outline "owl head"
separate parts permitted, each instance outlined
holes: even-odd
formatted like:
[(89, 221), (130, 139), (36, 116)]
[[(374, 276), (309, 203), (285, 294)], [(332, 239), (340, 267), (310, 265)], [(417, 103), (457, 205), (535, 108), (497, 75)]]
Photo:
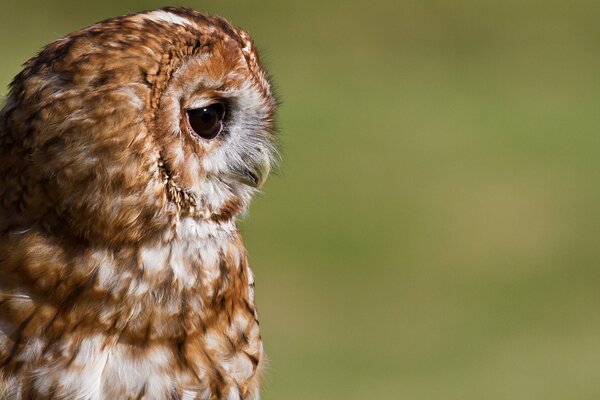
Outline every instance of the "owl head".
[(55, 41), (26, 63), (24, 70), (14, 79), (4, 108), (0, 114), (0, 210), (6, 224), (26, 226), (36, 224), (46, 229), (87, 240), (110, 243), (137, 242), (151, 238), (185, 216), (210, 221), (227, 221), (245, 209), (251, 197), (266, 179), (275, 155), (273, 116), (276, 106), (269, 82), (249, 35), (222, 19), (182, 8), (166, 8), (106, 20)]

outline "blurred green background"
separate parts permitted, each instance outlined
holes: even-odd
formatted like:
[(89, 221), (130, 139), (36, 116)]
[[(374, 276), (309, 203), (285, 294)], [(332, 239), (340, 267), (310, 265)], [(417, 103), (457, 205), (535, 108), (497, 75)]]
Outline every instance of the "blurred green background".
[[(251, 32), (272, 75), (282, 102), (279, 119), (284, 158), (279, 176), (272, 177), (242, 225), (257, 280), (257, 296), (265, 345), (271, 360), (263, 399), (348, 399), (600, 399), (600, 71), (600, 4), (596, 1), (518, 0), (490, 1), (444, 0), (300, 1), (187, 1), (184, 5), (223, 16)], [(73, 30), (114, 15), (178, 3), (155, 1), (60, 1), (2, 0), (0, 7), (0, 83), (3, 90), (25, 61), (45, 44)]]

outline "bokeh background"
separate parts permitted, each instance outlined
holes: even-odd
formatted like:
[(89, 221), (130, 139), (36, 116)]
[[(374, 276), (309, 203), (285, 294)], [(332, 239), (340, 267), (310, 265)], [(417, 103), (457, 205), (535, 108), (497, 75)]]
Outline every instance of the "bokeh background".
[(221, 15), (251, 32), (274, 79), (282, 104), (278, 118), (284, 158), (279, 175), (271, 178), (242, 225), (257, 280), (257, 295), (264, 341), (271, 360), (264, 391), (265, 400), (444, 399), (600, 399), (600, 5), (595, 0), (491, 0), (191, 1), (177, 4), (160, 1), (2, 0), (0, 7), (0, 85), (2, 93), (23, 62), (45, 44), (73, 30), (114, 15), (169, 5), (184, 5)]

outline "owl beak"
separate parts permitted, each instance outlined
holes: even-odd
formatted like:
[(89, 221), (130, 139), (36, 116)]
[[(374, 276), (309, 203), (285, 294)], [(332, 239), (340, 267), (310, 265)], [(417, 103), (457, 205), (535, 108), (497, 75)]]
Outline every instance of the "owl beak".
[(270, 161), (268, 157), (264, 157), (260, 163), (258, 165), (256, 169), (258, 178), (256, 188), (260, 188), (263, 186), (267, 179), (269, 175), (271, 169), (271, 165)]
[(261, 188), (265, 183), (270, 172), (271, 167), (269, 158), (265, 156), (259, 161), (255, 163), (245, 171), (242, 175), (242, 181), (250, 186), (257, 188)]
[(247, 160), (244, 166), (233, 171), (233, 177), (244, 184), (256, 188), (261, 188), (267, 179), (271, 169), (271, 159), (267, 150), (261, 146), (259, 149), (259, 154), (254, 154), (253, 157)]

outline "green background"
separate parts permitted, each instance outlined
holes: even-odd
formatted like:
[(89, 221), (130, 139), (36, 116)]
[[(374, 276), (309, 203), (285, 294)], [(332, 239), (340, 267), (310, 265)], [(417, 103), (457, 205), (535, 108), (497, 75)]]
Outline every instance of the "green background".
[[(600, 399), (600, 183), (600, 2), (537, 0), (286, 1), (266, 1), (188, 1), (185, 5), (220, 15), (251, 32), (274, 79), (282, 103), (278, 118), (284, 157), (279, 174), (271, 178), (242, 225), (256, 279), (262, 333), (270, 359), (263, 399), (347, 399)], [(0, 86), (4, 89), (21, 64), (45, 44), (73, 30), (111, 16), (166, 5), (160, 1), (2, 1), (0, 5)]]

